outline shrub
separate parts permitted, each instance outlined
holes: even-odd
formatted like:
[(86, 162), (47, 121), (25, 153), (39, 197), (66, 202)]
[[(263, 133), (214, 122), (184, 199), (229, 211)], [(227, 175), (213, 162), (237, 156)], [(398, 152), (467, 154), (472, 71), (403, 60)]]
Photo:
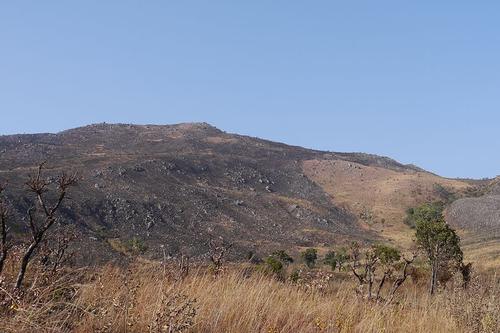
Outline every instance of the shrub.
[(266, 266), (266, 270), (274, 274), (278, 274), (281, 273), (283, 269), (283, 265), (279, 260), (272, 256), (270, 256), (266, 258), (264, 262)]
[(313, 248), (309, 248), (302, 252), (301, 255), (304, 261), (308, 268), (313, 268), (316, 262), (317, 258), (317, 250)]
[(287, 254), (284, 250), (280, 250), (276, 251), (271, 255), (280, 261), (285, 265), (291, 264), (294, 261), (292, 257)]
[[(399, 250), (388, 245), (377, 244), (362, 252), (361, 246), (357, 242), (353, 242), (350, 247), (351, 254), (350, 256), (351, 262), (349, 264), (354, 277), (358, 282), (358, 287), (356, 291), (359, 294), (365, 294), (368, 299), (384, 300), (388, 305), (394, 298), (397, 291), (406, 280), (411, 273), (410, 269), (416, 257), (416, 253), (409, 259), (401, 256)], [(391, 276), (393, 279), (393, 283), (386, 297), (384, 298), (381, 293), (385, 284)], [(398, 272), (396, 276), (394, 274)]]
[(290, 281), (294, 283), (298, 282), (298, 281), (300, 278), (300, 271), (296, 269), (297, 270), (295, 270), (291, 273), (289, 277)]
[(323, 263), (326, 265), (330, 266), (333, 272), (336, 269), (337, 265), (337, 259), (335, 251), (329, 251), (325, 256), (323, 260)]
[(337, 267), (339, 272), (344, 268), (344, 264), (349, 260), (349, 256), (348, 252), (346, 248), (342, 247), (336, 251), (330, 251), (326, 254), (324, 260), (323, 258), (323, 263), (326, 265), (330, 266), (333, 272)]
[(147, 246), (145, 245), (144, 241), (136, 237), (131, 238), (133, 239), (128, 240), (126, 244), (127, 250), (131, 251), (130, 252), (138, 254), (139, 253), (143, 253), (147, 250)]
[(383, 265), (390, 265), (400, 260), (401, 256), (400, 251), (395, 248), (387, 245), (381, 244), (377, 244), (373, 246), (373, 250), (375, 255), (380, 261)]

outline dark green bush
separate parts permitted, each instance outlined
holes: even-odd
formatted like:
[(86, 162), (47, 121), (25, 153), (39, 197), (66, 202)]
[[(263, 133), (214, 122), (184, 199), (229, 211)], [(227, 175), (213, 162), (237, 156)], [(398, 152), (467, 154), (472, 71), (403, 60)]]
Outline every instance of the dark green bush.
[(270, 256), (266, 258), (264, 262), (266, 266), (271, 273), (280, 273), (283, 269), (283, 265), (279, 260), (272, 256)]
[(313, 248), (309, 248), (302, 252), (301, 255), (304, 261), (308, 268), (313, 268), (315, 265), (317, 258), (317, 250)]
[(280, 261), (285, 265), (291, 264), (294, 261), (292, 257), (287, 254), (284, 250), (280, 250), (276, 251), (271, 255)]
[(336, 269), (337, 265), (337, 259), (335, 251), (329, 251), (325, 256), (323, 260), (323, 263), (326, 265), (330, 266), (333, 272)]

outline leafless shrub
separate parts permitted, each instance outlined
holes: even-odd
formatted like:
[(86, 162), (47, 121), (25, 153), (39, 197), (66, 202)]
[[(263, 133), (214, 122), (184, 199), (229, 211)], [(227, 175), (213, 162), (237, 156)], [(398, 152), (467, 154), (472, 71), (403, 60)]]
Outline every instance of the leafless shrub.
[(186, 255), (182, 254), (181, 254), (177, 261), (178, 270), (178, 274), (177, 279), (181, 280), (187, 277), (189, 273), (190, 265), (190, 257)]
[(53, 274), (63, 266), (69, 264), (75, 253), (69, 251), (70, 244), (77, 239), (77, 234), (75, 230), (69, 227), (61, 227), (54, 231), (54, 234), (49, 236), (43, 241), (39, 251), (40, 262), (45, 269)]
[(223, 267), (225, 260), (226, 256), (232, 247), (234, 243), (227, 243), (221, 238), (219, 242), (215, 242), (211, 237), (208, 243), (209, 249), (209, 258), (213, 266), (213, 271), (215, 276), (219, 275), (223, 271)]

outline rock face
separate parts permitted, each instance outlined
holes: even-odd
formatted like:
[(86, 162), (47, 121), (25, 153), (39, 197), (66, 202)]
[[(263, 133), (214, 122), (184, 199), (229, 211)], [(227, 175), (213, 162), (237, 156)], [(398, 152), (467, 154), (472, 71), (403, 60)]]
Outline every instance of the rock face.
[(487, 239), (500, 239), (500, 178), (499, 177), (482, 185), (482, 190), (477, 197), (464, 198), (457, 200), (451, 204), (447, 211), (447, 217), (450, 223), (456, 227), (471, 231)]
[(452, 204), (448, 210), (448, 219), (454, 226), (462, 229), (466, 229), (479, 234), (483, 234), (493, 238), (497, 238), (500, 237), (500, 195), (487, 195), (477, 198), (468, 198), (460, 199), (452, 203)]

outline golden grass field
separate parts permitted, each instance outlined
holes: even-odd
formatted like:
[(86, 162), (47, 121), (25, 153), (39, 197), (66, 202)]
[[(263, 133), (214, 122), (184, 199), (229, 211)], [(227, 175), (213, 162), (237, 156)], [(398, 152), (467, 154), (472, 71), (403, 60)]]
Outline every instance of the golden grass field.
[(491, 275), (487, 280), (474, 282), (467, 292), (450, 286), (433, 297), (427, 295), (425, 281), (408, 281), (395, 301), (388, 305), (367, 300), (354, 294), (354, 285), (348, 273), (331, 273), (325, 268), (308, 271), (300, 265), (294, 267), (303, 269), (304, 278), (294, 283), (258, 272), (248, 264), (232, 265), (217, 277), (205, 266), (192, 267), (188, 275), (180, 279), (176, 266), (136, 260), (127, 267), (106, 266), (98, 269), (78, 269), (48, 275), (36, 269), (31, 269), (30, 286), (21, 299), (7, 293), (8, 274), (1, 289), (3, 302), (0, 325), (0, 332), (218, 332), (305, 332), (472, 332), (497, 332), (500, 327), (499, 278)]
[(408, 231), (410, 229), (402, 223), (408, 208), (417, 206), (425, 202), (430, 202), (437, 199), (434, 190), (436, 184), (460, 192), (471, 186), (459, 180), (446, 179), (427, 172), (407, 171), (402, 172), (373, 166), (366, 166), (352, 162), (337, 160), (311, 160), (303, 162), (303, 169), (306, 176), (322, 187), (324, 191), (330, 195), (333, 202), (355, 213), (371, 226), (377, 233), (407, 248), (411, 241)]

